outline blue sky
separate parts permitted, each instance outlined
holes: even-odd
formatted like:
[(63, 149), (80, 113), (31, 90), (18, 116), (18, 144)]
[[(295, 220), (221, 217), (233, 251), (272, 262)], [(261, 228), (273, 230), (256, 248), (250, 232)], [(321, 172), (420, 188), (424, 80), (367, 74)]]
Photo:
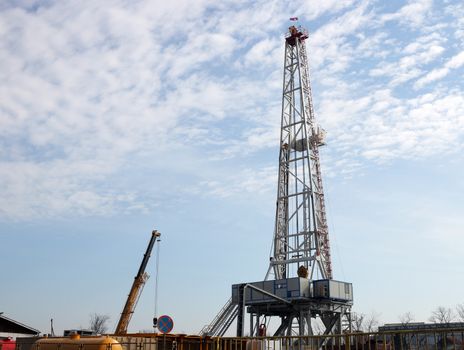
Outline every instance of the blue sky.
[[(289, 17), (297, 16), (310, 32), (308, 44), (316, 117), (327, 132), (327, 145), (321, 152), (335, 278), (354, 282), (355, 312), (376, 313), (381, 322), (395, 322), (404, 312), (411, 312), (417, 321), (425, 321), (439, 304), (453, 308), (464, 301), (463, 214), (464, 84), (464, 5), (459, 1), (219, 1), (30, 1), (4, 1), (0, 6), (0, 226), (2, 281), (0, 291), (0, 312), (47, 333), (50, 318), (54, 317), (56, 330), (87, 326), (91, 312), (108, 314), (114, 328), (153, 227), (163, 233), (160, 251), (158, 312), (173, 316), (176, 332), (196, 333), (210, 320), (229, 297), (232, 283), (262, 279), (266, 273), (274, 222), (284, 39)], [(152, 278), (148, 281), (129, 330), (149, 329), (154, 310), (154, 259), (149, 268)]]

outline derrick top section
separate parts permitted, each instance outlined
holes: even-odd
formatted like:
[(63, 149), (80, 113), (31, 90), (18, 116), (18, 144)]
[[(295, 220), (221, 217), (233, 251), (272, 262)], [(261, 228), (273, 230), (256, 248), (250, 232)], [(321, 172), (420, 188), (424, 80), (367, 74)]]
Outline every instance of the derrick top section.
[(308, 31), (304, 28), (300, 26), (297, 27), (293, 25), (289, 27), (289, 31), (286, 36), (286, 39), (285, 37), (287, 43), (293, 46), (296, 44), (296, 40), (300, 40), (301, 42), (308, 38)]

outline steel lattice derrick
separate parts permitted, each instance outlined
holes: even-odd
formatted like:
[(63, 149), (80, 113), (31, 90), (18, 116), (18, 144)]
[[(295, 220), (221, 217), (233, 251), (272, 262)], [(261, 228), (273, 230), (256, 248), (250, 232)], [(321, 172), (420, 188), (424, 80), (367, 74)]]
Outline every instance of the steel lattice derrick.
[(266, 280), (272, 271), (276, 280), (290, 277), (295, 274), (299, 266), (304, 265), (310, 272), (309, 279), (315, 277), (332, 279), (332, 274), (329, 239), (318, 147), (323, 146), (323, 131), (316, 124), (310, 86), (308, 61), (305, 46), (306, 32), (291, 26), (289, 35), (286, 39), (285, 51), (280, 142), (278, 182), (276, 216), (273, 245), (273, 251)]
[[(245, 335), (246, 312), (249, 316), (250, 336), (261, 336), (262, 325), (266, 326), (266, 318), (280, 318), (280, 324), (274, 331), (274, 336), (312, 335), (313, 322), (319, 322), (325, 329), (324, 334), (341, 334), (344, 320), (349, 320), (352, 303), (352, 283), (332, 280), (330, 248), (319, 154), (319, 147), (324, 144), (324, 131), (317, 126), (314, 114), (305, 41), (308, 36), (304, 30), (291, 25), (285, 46), (279, 160), (276, 212), (272, 252), (268, 271), (265, 280), (232, 285), (232, 297), (210, 325), (204, 328), (201, 334), (210, 335), (223, 334), (236, 318), (237, 336), (241, 337)], [(303, 347), (304, 342), (298, 344)]]

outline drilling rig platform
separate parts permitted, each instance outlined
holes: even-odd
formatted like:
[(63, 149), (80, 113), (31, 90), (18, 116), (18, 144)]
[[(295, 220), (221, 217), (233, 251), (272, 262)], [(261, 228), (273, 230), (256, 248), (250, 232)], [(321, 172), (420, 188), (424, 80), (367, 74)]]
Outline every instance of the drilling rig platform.
[(262, 336), (270, 318), (279, 318), (279, 324), (273, 336), (300, 336), (313, 335), (312, 322), (318, 318), (325, 329), (324, 334), (340, 334), (350, 328), (350, 312), (353, 301), (353, 289), (351, 283), (334, 280), (331, 260), (329, 238), (319, 153), (319, 147), (325, 145), (325, 132), (316, 122), (313, 105), (309, 75), (309, 67), (305, 41), (310, 36), (304, 28), (291, 25), (285, 39), (285, 51), (278, 178), (275, 225), (269, 267), (264, 280), (255, 282), (234, 284), (232, 288), (232, 296), (210, 325), (202, 330), (201, 335), (223, 336), (235, 320), (236, 322), (236, 337), (245, 336), (245, 314), (249, 313), (249, 336)]

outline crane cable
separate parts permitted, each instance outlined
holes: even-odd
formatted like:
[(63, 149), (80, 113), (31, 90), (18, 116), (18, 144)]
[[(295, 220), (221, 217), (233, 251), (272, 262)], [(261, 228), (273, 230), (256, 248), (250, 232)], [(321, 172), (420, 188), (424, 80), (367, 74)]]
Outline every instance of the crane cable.
[(157, 243), (155, 254), (156, 254), (155, 265), (156, 263), (155, 270), (155, 282), (154, 301), (154, 318), (157, 318), (158, 310), (158, 295), (159, 267), (160, 247), (160, 240), (158, 237), (158, 245)]

